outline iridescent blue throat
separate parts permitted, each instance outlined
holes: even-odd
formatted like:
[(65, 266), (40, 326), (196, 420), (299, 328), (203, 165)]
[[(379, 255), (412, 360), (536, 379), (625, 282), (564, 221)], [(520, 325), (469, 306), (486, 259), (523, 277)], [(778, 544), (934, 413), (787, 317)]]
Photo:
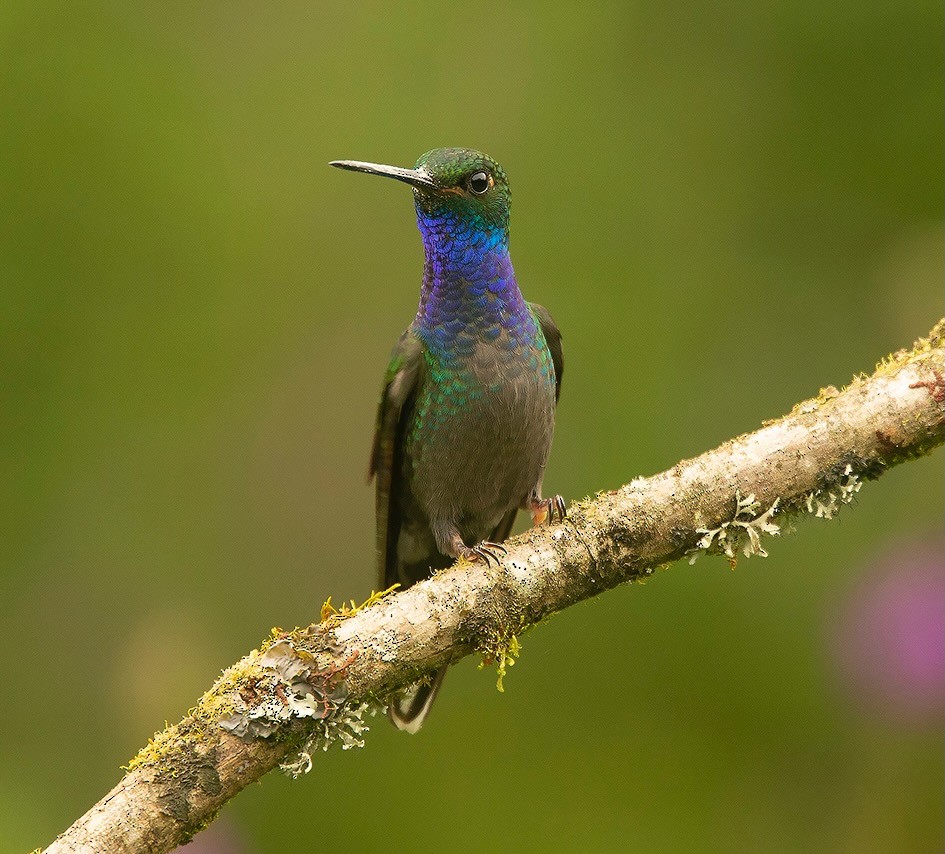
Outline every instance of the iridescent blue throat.
[(517, 285), (508, 249), (508, 231), (504, 228), (492, 228), (452, 212), (427, 213), (418, 207), (418, 225), (422, 236), (425, 258), (420, 300), (415, 326), (428, 348), (446, 363), (467, 355), (478, 339), (497, 340), (505, 331), (510, 347), (533, 342), (537, 333), (537, 325)]

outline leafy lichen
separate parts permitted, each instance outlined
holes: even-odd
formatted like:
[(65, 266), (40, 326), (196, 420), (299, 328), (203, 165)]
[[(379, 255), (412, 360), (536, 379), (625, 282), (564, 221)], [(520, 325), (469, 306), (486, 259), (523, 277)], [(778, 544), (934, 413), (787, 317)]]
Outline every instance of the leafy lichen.
[(862, 482), (858, 475), (854, 473), (852, 465), (848, 463), (845, 467), (839, 479), (831, 487), (815, 490), (805, 496), (803, 501), (803, 505), (807, 512), (818, 518), (832, 519), (842, 505), (852, 502), (856, 494), (862, 488)]
[(340, 663), (333, 662), (327, 667), (319, 668), (311, 654), (297, 647), (291, 638), (282, 635), (258, 657), (257, 663), (263, 673), (249, 689), (240, 692), (241, 703), (228, 715), (217, 720), (220, 727), (244, 739), (267, 738), (277, 735), (293, 720), (309, 719), (314, 723), (295, 758), (281, 766), (294, 777), (310, 770), (312, 753), (338, 743), (345, 749), (363, 746), (362, 734), (369, 729), (363, 718), (365, 712), (373, 709), (370, 703), (349, 702), (344, 677), (346, 670), (357, 657), (356, 653)]
[(282, 763), (279, 768), (294, 779), (309, 772), (312, 767), (312, 754), (319, 750), (326, 751), (336, 743), (344, 750), (364, 747), (363, 734), (369, 730), (369, 726), (364, 720), (364, 715), (369, 712), (374, 715), (378, 708), (367, 703), (359, 704), (344, 704), (336, 709), (334, 713), (318, 721), (313, 732), (305, 741), (293, 760)]
[(702, 535), (691, 552), (690, 564), (694, 564), (700, 554), (723, 554), (728, 558), (730, 566), (734, 569), (737, 562), (737, 554), (739, 550), (747, 557), (754, 555), (767, 558), (768, 554), (761, 544), (762, 535), (777, 536), (781, 530), (780, 525), (772, 521), (772, 517), (777, 513), (779, 498), (775, 500), (767, 510), (759, 514), (760, 504), (753, 493), (743, 498), (736, 489), (736, 509), (733, 517), (715, 528), (698, 527), (695, 532)]

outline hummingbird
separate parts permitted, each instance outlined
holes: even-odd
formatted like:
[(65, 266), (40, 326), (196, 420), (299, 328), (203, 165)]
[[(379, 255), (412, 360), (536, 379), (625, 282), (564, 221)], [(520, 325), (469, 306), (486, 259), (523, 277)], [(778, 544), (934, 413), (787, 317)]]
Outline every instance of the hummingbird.
[[(561, 334), (546, 308), (523, 300), (509, 255), (510, 191), (506, 173), (496, 161), (477, 150), (439, 147), (422, 155), (413, 169), (351, 160), (332, 161), (330, 166), (395, 179), (411, 186), (425, 255), (417, 314), (392, 351), (378, 408), (369, 473), (376, 481), (376, 532), (380, 590), (398, 583), (403, 589), (460, 560), (500, 564), (518, 509), (529, 511), (535, 525), (565, 518), (566, 508), (562, 497), (542, 498), (542, 481), (553, 438), (555, 413), (563, 372)], [(446, 665), (428, 680), (407, 688), (388, 705), (388, 716), (399, 729), (414, 733), (420, 729), (446, 673)]]

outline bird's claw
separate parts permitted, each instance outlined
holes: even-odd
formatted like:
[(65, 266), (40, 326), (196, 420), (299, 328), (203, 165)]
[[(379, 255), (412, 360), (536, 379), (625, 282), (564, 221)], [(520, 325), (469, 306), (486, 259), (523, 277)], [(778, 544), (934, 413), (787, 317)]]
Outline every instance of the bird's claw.
[(533, 506), (532, 513), (533, 524), (536, 526), (544, 524), (554, 524), (557, 522), (563, 522), (567, 515), (567, 511), (565, 502), (562, 496), (556, 495), (551, 498), (537, 501)]
[(487, 566), (491, 565), (491, 561), (495, 561), (496, 566), (500, 565), (502, 557), (508, 554), (508, 549), (501, 544), (485, 541), (483, 541), (470, 549), (468, 557), (471, 560), (480, 560), (485, 562)]
[(567, 510), (565, 502), (561, 495), (554, 495), (549, 501), (549, 524), (553, 523), (557, 515), (557, 522), (563, 522), (567, 515)]

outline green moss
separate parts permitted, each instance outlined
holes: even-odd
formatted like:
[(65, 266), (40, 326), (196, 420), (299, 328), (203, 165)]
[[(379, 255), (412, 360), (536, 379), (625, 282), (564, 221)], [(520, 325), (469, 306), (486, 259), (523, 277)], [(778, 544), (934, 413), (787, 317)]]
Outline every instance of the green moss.
[(379, 602), (401, 586), (396, 583), (390, 587), (380, 592), (374, 592), (363, 602), (358, 605), (353, 598), (349, 603), (342, 603), (340, 607), (335, 607), (330, 596), (323, 604), (320, 613), (321, 624), (328, 624), (334, 627), (343, 620), (349, 618)]
[(479, 668), (495, 665), (497, 676), (496, 687), (499, 692), (504, 692), (504, 680), (508, 668), (513, 667), (521, 653), (520, 635), (526, 628), (524, 619), (520, 619), (517, 629), (513, 630), (507, 626), (503, 626), (488, 639), (478, 650), (483, 657)]
[[(122, 768), (129, 772), (144, 767), (153, 767), (164, 773), (176, 773), (182, 755), (191, 753), (197, 746), (204, 747), (215, 737), (218, 721), (236, 711), (235, 697), (253, 690), (258, 678), (254, 665), (261, 651), (257, 650), (227, 669), (212, 687), (189, 712), (184, 720), (155, 734), (139, 752)], [(168, 757), (173, 757), (173, 765), (164, 762)]]

